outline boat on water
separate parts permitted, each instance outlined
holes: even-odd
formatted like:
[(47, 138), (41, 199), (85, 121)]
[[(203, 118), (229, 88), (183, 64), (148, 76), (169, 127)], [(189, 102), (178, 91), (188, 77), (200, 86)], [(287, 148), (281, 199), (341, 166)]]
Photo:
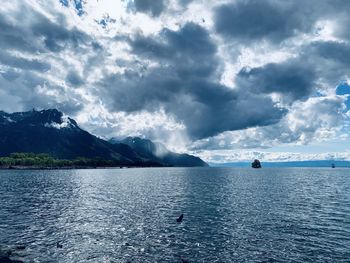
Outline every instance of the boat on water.
[(260, 161), (257, 159), (256, 158), (252, 164), (252, 168), (262, 168)]

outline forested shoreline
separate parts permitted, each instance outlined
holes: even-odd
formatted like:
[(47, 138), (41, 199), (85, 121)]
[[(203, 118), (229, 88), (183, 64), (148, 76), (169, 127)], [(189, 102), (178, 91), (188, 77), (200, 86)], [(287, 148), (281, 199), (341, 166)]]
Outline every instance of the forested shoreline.
[(13, 153), (6, 157), (0, 157), (0, 169), (61, 169), (65, 168), (69, 169), (82, 168), (90, 168), (113, 167), (154, 167), (161, 166), (157, 163), (152, 163), (148, 162), (136, 164), (131, 165), (127, 163), (122, 163), (118, 161), (114, 160), (107, 160), (100, 158), (86, 158), (82, 157), (71, 160), (65, 159), (58, 159), (46, 154), (22, 153)]

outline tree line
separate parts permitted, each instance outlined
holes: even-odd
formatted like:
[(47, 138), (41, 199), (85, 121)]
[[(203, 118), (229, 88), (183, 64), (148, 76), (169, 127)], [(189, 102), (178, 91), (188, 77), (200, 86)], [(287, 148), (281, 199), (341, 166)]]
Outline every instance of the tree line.
[(62, 159), (58, 159), (54, 158), (48, 154), (21, 153), (13, 153), (6, 157), (0, 157), (0, 167), (9, 167), (14, 166), (33, 167), (53, 168), (72, 167), (105, 167), (118, 166), (122, 164), (116, 160), (107, 160), (100, 158), (90, 158), (92, 159), (81, 157), (72, 160)]

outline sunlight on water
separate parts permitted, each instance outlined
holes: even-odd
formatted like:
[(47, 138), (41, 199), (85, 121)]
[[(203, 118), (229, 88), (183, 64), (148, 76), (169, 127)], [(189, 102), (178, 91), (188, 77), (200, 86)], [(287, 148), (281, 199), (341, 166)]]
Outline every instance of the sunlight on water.
[[(13, 258), (28, 262), (180, 262), (181, 259), (191, 262), (346, 262), (350, 259), (350, 174), (348, 169), (266, 168), (260, 170), (233, 168), (154, 168), (148, 169), (77, 170), (57, 171), (0, 171), (0, 245), (1, 253), (11, 250)], [(175, 222), (181, 214), (185, 214), (182, 223)]]

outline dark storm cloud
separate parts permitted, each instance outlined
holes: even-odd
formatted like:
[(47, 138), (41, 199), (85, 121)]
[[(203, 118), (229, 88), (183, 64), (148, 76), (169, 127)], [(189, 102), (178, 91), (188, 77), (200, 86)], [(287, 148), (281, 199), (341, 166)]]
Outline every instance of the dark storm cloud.
[(151, 112), (156, 111), (162, 108), (171, 115), (175, 115), (179, 121), (185, 124), (189, 134), (194, 139), (203, 138), (215, 135), (227, 130), (235, 130), (255, 126), (262, 126), (278, 122), (285, 112), (285, 111), (276, 107), (268, 96), (235, 91), (204, 79), (182, 79), (174, 72), (169, 68), (157, 68), (143, 76), (139, 76), (137, 72), (130, 72), (123, 75), (117, 74), (106, 77), (100, 85), (99, 94), (103, 96), (108, 103), (111, 110), (116, 111), (136, 112), (145, 110)]
[(9, 81), (13, 81), (18, 78), (20, 74), (19, 75), (18, 71), (11, 69), (10, 69), (7, 71), (0, 72), (1, 76), (6, 80)]
[(41, 52), (59, 52), (67, 48), (77, 48), (85, 46), (93, 45), (91, 37), (76, 28), (68, 28), (65, 19), (62, 15), (57, 15), (58, 22), (54, 22), (36, 11), (25, 6), (20, 6), (23, 9), (21, 13), (15, 13), (11, 16), (16, 17), (15, 23), (5, 16), (0, 16), (0, 46), (2, 49), (15, 50), (32, 53)]
[(269, 125), (280, 120), (285, 111), (276, 107), (269, 96), (252, 93), (248, 90), (234, 90), (219, 84), (216, 72), (220, 62), (217, 56), (217, 49), (206, 30), (195, 24), (189, 23), (178, 31), (174, 31), (167, 29), (163, 30), (158, 36), (149, 37), (139, 36), (129, 42), (133, 52), (144, 59), (157, 61), (159, 66), (150, 68), (141, 74), (138, 70), (130, 70), (122, 74), (115, 74), (107, 76), (103, 79), (97, 92), (101, 96), (108, 99), (108, 105), (113, 110), (130, 112), (143, 111), (156, 111), (162, 108), (168, 113), (176, 117), (179, 121), (184, 123), (190, 136), (194, 139), (203, 138), (215, 135), (227, 130), (235, 130), (255, 126)]
[(336, 29), (334, 33), (339, 37), (348, 40), (350, 39), (350, 34), (348, 28), (350, 24), (349, 12), (350, 10), (350, 2), (346, 0), (323, 0), (325, 1), (311, 0), (306, 1), (302, 0), (285, 1), (283, 0), (238, 0), (231, 3), (220, 5), (214, 10), (214, 24), (216, 32), (229, 39), (235, 40), (239, 43), (247, 43), (265, 40), (274, 43), (278, 43), (284, 40), (297, 35), (307, 33), (315, 34), (317, 30), (316, 26), (318, 21), (337, 21)]
[[(270, 40), (274, 42), (278, 42), (302, 32), (307, 32), (311, 30), (314, 21), (312, 14), (304, 13), (300, 5), (295, 5), (296, 2), (290, 1), (248, 0), (239, 0), (231, 4), (220, 5), (215, 12), (215, 28), (218, 33), (228, 37), (242, 41), (254, 41), (264, 39)], [(309, 4), (305, 3), (306, 7)]]
[(65, 21), (59, 24), (52, 22), (47, 18), (39, 14), (37, 18), (33, 24), (30, 29), (36, 37), (42, 37), (44, 40), (44, 44), (47, 49), (52, 52), (59, 52), (66, 48), (77, 48), (86, 45), (90, 44), (91, 39), (87, 34), (75, 28), (70, 29), (66, 28)]
[(83, 104), (80, 97), (71, 92), (67, 92), (63, 87), (55, 85), (49, 85), (49, 84), (45, 86), (50, 92), (60, 94), (60, 97), (51, 96), (46, 93), (41, 92), (37, 89), (34, 89), (31, 94), (25, 97), (22, 97), (21, 102), (23, 110), (29, 110), (33, 108), (42, 109), (46, 109), (55, 108), (60, 110), (68, 114), (73, 115), (82, 110)]
[(145, 37), (138, 35), (135, 39), (130, 41), (132, 52), (145, 58), (151, 59), (165, 64), (169, 64), (180, 77), (186, 78), (190, 76), (207, 76), (212, 74), (217, 67), (219, 61), (216, 55), (217, 48), (210, 38), (208, 32), (201, 27), (193, 23), (188, 23), (179, 31), (173, 31), (168, 29), (164, 29), (159, 36), (154, 38), (150, 37)]
[(320, 42), (315, 42), (306, 47), (304, 51), (305, 55), (313, 55), (337, 62), (348, 66), (350, 65), (350, 46), (348, 43), (331, 41), (318, 41)]
[(267, 64), (262, 67), (249, 69), (245, 68), (240, 71), (236, 77), (236, 84), (242, 88), (248, 89), (252, 92), (259, 93), (278, 93), (283, 95), (285, 99), (287, 99), (291, 102), (308, 97), (315, 87), (316, 76), (312, 66), (306, 65), (304, 61), (296, 60), (289, 60), (280, 64), (274, 63)]
[(330, 87), (334, 87), (344, 80), (347, 79), (350, 73), (349, 71), (350, 61), (350, 46), (348, 42), (328, 41), (315, 41), (317, 42), (312, 42), (304, 46), (300, 49), (300, 56), (302, 60), (306, 63), (310, 65), (314, 68), (317, 76), (322, 83)]
[[(45, 78), (38, 75), (31, 71), (15, 71), (11, 69), (0, 74), (0, 78), (1, 92), (7, 96), (0, 96), (0, 104), (3, 110), (9, 111), (28, 110), (35, 108), (45, 109), (46, 108), (57, 108), (65, 111), (64, 112), (73, 114), (82, 109), (82, 102), (79, 96), (66, 90), (62, 87), (57, 85), (51, 85)], [(49, 89), (50, 93), (59, 94), (59, 97), (50, 95), (44, 91)], [(11, 99), (11, 104), (8, 104), (9, 96)]]
[(32, 37), (31, 32), (27, 31), (23, 24), (14, 24), (7, 20), (5, 16), (0, 16), (0, 40), (1, 38), (0, 45), (1, 49), (13, 49), (21, 51), (34, 52), (38, 51), (40, 49), (37, 45), (37, 42)]
[[(41, 108), (60, 107), (72, 112), (82, 109), (79, 97), (72, 92), (54, 84), (46, 77), (50, 74), (51, 64), (58, 61), (54, 59), (59, 52), (68, 50), (73, 51), (78, 54), (87, 50), (96, 50), (97, 44), (92, 40), (90, 36), (76, 28), (68, 28), (65, 17), (61, 14), (57, 13), (52, 21), (45, 16), (24, 3), (20, 1), (18, 8), (8, 13), (1, 13), (0, 18), (0, 66), (1, 70), (0, 77), (1, 94), (0, 103), (5, 110), (26, 110), (35, 107)], [(68, 74), (68, 79), (72, 85), (78, 85), (83, 81), (73, 74)], [(45, 89), (51, 91), (46, 93)], [(50, 61), (46, 58), (51, 57)], [(6, 101), (11, 100), (10, 104)]]
[(77, 87), (80, 86), (84, 84), (84, 80), (81, 78), (77, 72), (73, 70), (74, 71), (69, 71), (66, 77), (66, 80), (69, 84), (75, 86), (73, 87)]
[[(157, 33), (146, 35), (141, 34), (144, 24), (137, 30), (128, 18), (120, 23), (116, 21), (114, 30), (121, 32), (114, 38), (109, 37), (107, 25), (112, 22), (107, 15), (97, 22), (104, 26), (95, 35), (93, 26), (85, 32), (77, 26), (87, 22), (82, 28), (89, 27), (90, 14), (86, 14), (76, 27), (70, 27), (63, 12), (67, 6), (77, 12), (83, 12), (84, 0), (56, 0), (61, 2), (56, 10), (46, 10), (42, 13), (31, 7), (32, 1), (18, 1), (17, 10), (6, 11), (0, 10), (0, 105), (6, 105), (6, 109), (59, 108), (68, 113), (74, 114), (82, 109), (85, 102), (78, 94), (76, 87), (84, 88), (84, 94), (92, 98), (87, 104), (99, 103), (113, 112), (156, 112), (162, 110), (185, 126), (191, 138), (196, 139), (207, 138), (227, 131), (277, 124), (297, 100), (305, 101), (317, 93), (318, 83), (330, 87), (341, 80), (348, 79), (350, 62), (349, 33), (349, 20), (350, 1), (342, 0), (307, 1), (301, 0), (286, 1), (282, 0), (236, 0), (224, 5), (220, 4), (213, 10), (214, 26), (207, 30), (197, 24), (185, 22), (193, 18), (191, 13), (183, 22), (184, 26), (177, 30), (163, 28)], [(231, 66), (236, 69), (239, 62), (235, 60), (242, 50), (242, 46), (248, 46), (249, 51), (258, 50), (257, 59), (260, 54), (266, 55), (278, 49), (289, 54), (295, 51), (295, 57), (279, 63), (271, 63), (254, 68), (242, 68), (236, 76), (232, 75), (230, 80), (234, 80), (235, 87), (231, 88), (221, 84), (223, 69)], [(167, 9), (168, 0), (133, 0), (128, 7), (133, 12), (141, 12), (152, 16), (158, 27), (173, 22), (174, 17), (164, 18), (177, 15), (181, 11), (171, 12), (176, 4)], [(323, 41), (308, 43), (317, 33), (316, 26), (321, 19), (334, 22), (335, 36), (341, 38), (339, 42)], [(278, 94), (287, 109), (277, 107), (270, 95)], [(189, 0), (173, 0), (185, 9), (192, 7)], [(272, 45), (262, 45), (262, 49), (249, 49), (249, 43), (258, 44), (267, 43)], [(288, 41), (291, 37), (303, 35), (295, 41)], [(118, 41), (118, 49), (122, 46), (121, 50), (115, 50), (114, 41)], [(96, 42), (94, 35), (100, 36), (101, 42)], [(65, 60), (67, 55), (72, 56), (72, 66), (69, 58)], [(276, 134), (284, 129), (278, 128)], [(226, 80), (229, 69), (224, 76)]]
[(152, 16), (158, 16), (165, 10), (166, 6), (166, 0), (134, 0), (133, 2), (133, 6), (136, 12), (140, 12), (149, 14)]
[(36, 59), (27, 59), (15, 56), (9, 55), (8, 53), (4, 52), (0, 52), (0, 64), (2, 64), (13, 68), (17, 68), (25, 70), (31, 70), (35, 71), (44, 72), (48, 71), (50, 69), (50, 65), (47, 63), (40, 61)]
[(178, 0), (179, 4), (185, 6), (186, 6), (192, 2), (194, 1), (192, 0)]

